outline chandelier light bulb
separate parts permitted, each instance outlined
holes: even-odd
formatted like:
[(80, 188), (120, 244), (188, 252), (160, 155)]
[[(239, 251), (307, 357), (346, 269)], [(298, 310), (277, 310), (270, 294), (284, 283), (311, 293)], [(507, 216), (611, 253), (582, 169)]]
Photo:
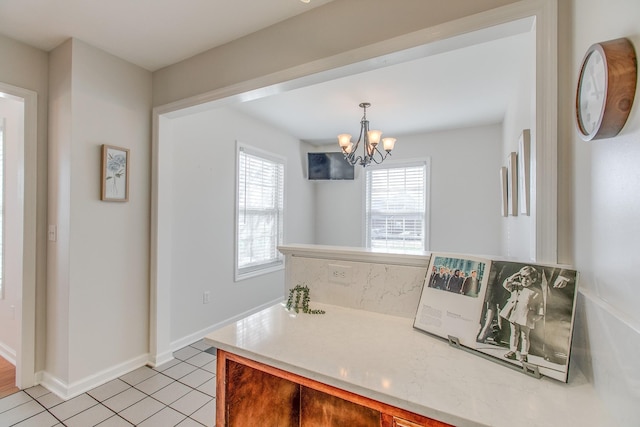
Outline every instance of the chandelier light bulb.
[(353, 149), (353, 143), (349, 142), (349, 144), (345, 147), (343, 148), (345, 153), (348, 154), (350, 154)]
[(376, 130), (371, 130), (369, 131), (368, 132), (368, 138), (369, 142), (373, 147), (377, 146), (380, 141), (381, 135), (382, 135), (382, 131)]
[(382, 140), (383, 144), (383, 149), (388, 152), (392, 151), (395, 145), (396, 139), (397, 138), (385, 138)]
[(352, 135), (348, 134), (341, 134), (339, 135), (338, 136), (338, 142), (340, 147), (344, 149), (346, 147), (350, 144), (351, 144), (351, 139)]

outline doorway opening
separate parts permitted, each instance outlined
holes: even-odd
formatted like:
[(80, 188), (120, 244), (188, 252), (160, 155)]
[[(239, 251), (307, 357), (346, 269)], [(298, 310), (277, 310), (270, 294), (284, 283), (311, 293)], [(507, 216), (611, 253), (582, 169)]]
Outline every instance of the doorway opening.
[[(35, 281), (36, 225), (36, 172), (37, 118), (37, 94), (32, 91), (6, 84), (0, 82), (0, 122), (2, 126), (2, 198), (0, 220), (1, 251), (0, 260), (0, 313), (5, 320), (0, 325), (0, 356), (16, 367), (13, 373), (15, 387), (22, 389), (35, 385), (35, 297), (36, 285)], [(10, 374), (11, 369), (2, 369)]]
[(541, 262), (555, 262), (557, 254), (556, 198), (557, 178), (556, 154), (557, 138), (557, 12), (554, 1), (520, 2), (501, 9), (500, 13), (469, 17), (440, 27), (437, 34), (425, 30), (419, 35), (413, 34), (351, 52), (348, 58), (338, 56), (314, 62), (313, 66), (292, 68), (273, 78), (279, 79), (256, 89), (253, 81), (218, 90), (155, 108), (153, 114), (152, 204), (151, 245), (150, 363), (160, 364), (171, 357), (171, 315), (172, 232), (170, 178), (174, 166), (172, 162), (172, 131), (178, 119), (214, 108), (224, 107), (244, 100), (249, 100), (385, 66), (394, 62), (406, 61), (420, 55), (429, 55), (460, 46), (482, 31), (488, 31), (524, 19), (529, 19), (535, 27), (536, 50), (535, 71), (535, 125), (532, 130), (539, 142), (532, 150), (536, 168), (532, 172), (532, 187), (537, 191), (532, 195), (531, 234), (531, 258)]

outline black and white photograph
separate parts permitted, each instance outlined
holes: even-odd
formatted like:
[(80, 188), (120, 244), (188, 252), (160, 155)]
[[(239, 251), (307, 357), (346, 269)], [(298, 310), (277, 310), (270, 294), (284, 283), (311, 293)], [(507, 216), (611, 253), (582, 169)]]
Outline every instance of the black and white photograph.
[(575, 310), (577, 271), (562, 266), (494, 260), (467, 256), (457, 256), (445, 254), (432, 254), (414, 323), (414, 328), (447, 339), (455, 338), (461, 346), (483, 353), (504, 363), (522, 367), (525, 363), (527, 368), (537, 367), (539, 374), (567, 382), (572, 331)]
[(480, 321), (478, 325), (477, 350), (517, 365), (524, 363), (538, 366), (541, 374), (566, 382), (567, 378), (575, 304), (577, 273), (573, 270), (554, 266), (497, 261), (492, 263)]

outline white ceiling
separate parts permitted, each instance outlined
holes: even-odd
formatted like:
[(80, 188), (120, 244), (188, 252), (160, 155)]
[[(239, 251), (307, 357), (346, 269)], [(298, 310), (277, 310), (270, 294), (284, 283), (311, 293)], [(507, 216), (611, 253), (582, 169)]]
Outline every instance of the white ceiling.
[[(508, 103), (518, 89), (524, 67), (534, 67), (531, 20), (523, 21), (465, 35), (454, 41), (428, 48), (386, 58), (372, 70), (363, 72), (369, 66), (351, 67), (358, 70), (332, 74), (343, 76), (331, 80), (320, 78), (312, 85), (234, 105), (237, 109), (280, 128), (298, 139), (317, 144), (334, 143), (338, 133), (352, 133), (357, 138), (362, 110), (357, 106), (362, 102), (370, 102), (373, 106), (366, 112), (372, 128), (383, 130), (385, 137), (502, 122)], [(70, 37), (74, 37), (146, 69), (153, 71), (330, 2), (332, 0), (313, 0), (308, 4), (294, 0), (0, 0), (0, 33), (46, 51), (51, 50)]]
[(351, 133), (354, 141), (358, 138), (360, 121), (363, 111), (359, 106), (362, 101), (373, 104), (367, 110), (367, 118), (370, 122), (370, 128), (382, 130), (385, 136), (395, 136), (491, 124), (502, 123), (509, 103), (514, 101), (521, 87), (522, 79), (533, 79), (534, 72), (527, 73), (524, 68), (534, 66), (534, 55), (531, 33), (520, 33), (384, 67), (339, 78), (239, 104), (233, 108), (280, 128), (299, 139), (317, 145), (337, 142), (336, 136), (341, 133)]

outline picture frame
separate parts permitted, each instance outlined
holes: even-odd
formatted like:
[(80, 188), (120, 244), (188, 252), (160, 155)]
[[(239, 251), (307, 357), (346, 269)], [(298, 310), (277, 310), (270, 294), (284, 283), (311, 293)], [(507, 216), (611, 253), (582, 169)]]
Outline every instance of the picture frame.
[(129, 198), (129, 175), (130, 149), (104, 144), (101, 149), (102, 154), (101, 159), (101, 201), (127, 202)]
[(489, 360), (523, 371), (534, 372), (567, 383), (577, 298), (578, 272), (570, 266), (555, 264), (544, 264), (487, 258), (470, 255), (445, 253), (431, 253), (430, 259), (413, 325), (414, 329), (445, 340), (451, 344)]
[(507, 179), (508, 174), (507, 167), (502, 166), (499, 171), (500, 175), (500, 184), (501, 206), (501, 214), (504, 218), (508, 216), (508, 200)]
[(512, 216), (518, 216), (518, 188), (517, 184), (518, 180), (517, 167), (517, 152), (512, 152), (507, 156), (508, 170), (507, 184), (508, 196), (508, 214)]
[(530, 215), (530, 160), (531, 140), (530, 129), (524, 129), (520, 135), (518, 147), (518, 169), (519, 199), (520, 213), (524, 215)]

